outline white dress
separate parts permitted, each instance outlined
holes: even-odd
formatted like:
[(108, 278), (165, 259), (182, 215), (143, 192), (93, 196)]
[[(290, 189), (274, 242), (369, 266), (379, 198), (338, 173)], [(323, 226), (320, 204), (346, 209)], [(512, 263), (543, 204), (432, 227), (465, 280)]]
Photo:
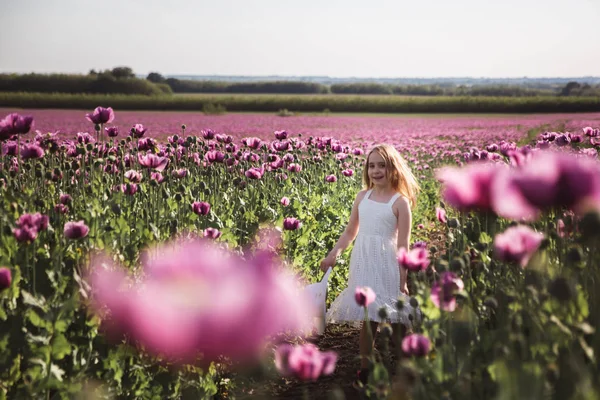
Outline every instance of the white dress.
[[(358, 207), (359, 217), (359, 231), (354, 244), (351, 255), (348, 285), (333, 302), (327, 312), (326, 319), (327, 323), (346, 323), (357, 327), (365, 319), (364, 308), (358, 305), (355, 300), (355, 288), (369, 286), (376, 294), (376, 298), (368, 307), (368, 316), (371, 321), (382, 322), (378, 314), (380, 308), (385, 307), (388, 315), (388, 322), (412, 326), (409, 316), (412, 312), (415, 320), (420, 320), (419, 310), (414, 310), (409, 304), (410, 298), (400, 292), (400, 268), (396, 257), (397, 247), (397, 219), (392, 210), (392, 206), (400, 194), (396, 194), (386, 203), (377, 202), (370, 199), (372, 189), (365, 194)], [(405, 302), (401, 312), (397, 309), (396, 304), (400, 298)]]

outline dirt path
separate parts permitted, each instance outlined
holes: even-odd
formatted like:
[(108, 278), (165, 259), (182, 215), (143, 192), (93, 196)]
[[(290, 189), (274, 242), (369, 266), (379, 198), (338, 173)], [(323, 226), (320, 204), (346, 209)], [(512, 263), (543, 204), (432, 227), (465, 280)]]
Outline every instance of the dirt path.
[[(244, 388), (240, 388), (242, 393), (238, 392), (234, 395), (239, 399), (303, 399), (306, 389), (311, 400), (337, 399), (344, 398), (348, 400), (365, 398), (360, 391), (352, 385), (359, 367), (359, 329), (343, 326), (329, 325), (323, 335), (316, 337), (311, 340), (321, 351), (332, 350), (338, 354), (338, 358), (335, 371), (332, 375), (322, 377), (316, 382), (302, 382), (296, 379), (289, 379), (278, 376), (274, 376)], [(380, 350), (383, 346), (378, 339), (376, 346)], [(336, 396), (336, 392), (343, 395), (344, 397)]]

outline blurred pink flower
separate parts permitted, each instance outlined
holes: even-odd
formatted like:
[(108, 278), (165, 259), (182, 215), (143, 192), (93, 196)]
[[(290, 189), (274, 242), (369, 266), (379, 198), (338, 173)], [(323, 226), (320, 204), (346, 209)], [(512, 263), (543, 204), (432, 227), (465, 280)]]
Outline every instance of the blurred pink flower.
[(397, 252), (397, 260), (400, 266), (410, 271), (415, 272), (426, 270), (430, 263), (427, 249), (420, 247), (414, 248), (408, 251), (402, 246)]
[(329, 183), (333, 183), (337, 182), (337, 177), (334, 175), (328, 175), (325, 177), (325, 181)]
[(249, 147), (253, 149), (259, 149), (262, 144), (262, 142), (260, 138), (254, 137), (247, 137), (249, 138), (244, 138), (242, 139), (242, 143), (248, 147)]
[(369, 287), (357, 287), (355, 290), (355, 300), (358, 305), (362, 307), (367, 307), (376, 299), (376, 295), (373, 290)]
[(249, 170), (245, 171), (245, 176), (250, 179), (261, 179), (263, 175), (265, 170), (261, 167), (262, 168), (251, 167)]
[(596, 207), (600, 206), (600, 165), (598, 161), (561, 152), (539, 151), (523, 166), (503, 175), (494, 185), (493, 192), (494, 207), (499, 215), (516, 219), (520, 218), (531, 219), (540, 214), (536, 210), (544, 211), (550, 209), (564, 207), (583, 214), (590, 206)]
[(88, 227), (83, 220), (79, 220), (81, 221), (73, 222), (73, 221), (65, 223), (63, 232), (65, 236), (70, 239), (79, 239), (87, 236), (89, 232), (89, 228)]
[(142, 180), (142, 174), (139, 172), (134, 170), (130, 170), (126, 172), (125, 171), (124, 177), (133, 183), (140, 183)]
[(275, 131), (274, 134), (276, 138), (276, 139), (283, 140), (287, 138), (288, 137), (288, 133), (284, 130), (280, 131)]
[(528, 226), (524, 225), (518, 225), (506, 229), (503, 233), (497, 234), (494, 240), (494, 253), (498, 259), (508, 262), (517, 262), (521, 267), (525, 267), (531, 257), (538, 249), (544, 237), (542, 233), (536, 232)]
[(264, 355), (265, 345), (272, 336), (285, 331), (296, 333), (303, 331), (312, 323), (312, 309), (297, 280), (272, 253), (257, 252), (254, 256), (242, 258), (233, 252), (227, 252), (211, 241), (204, 239), (164, 243), (146, 253), (142, 258), (143, 278), (129, 281), (124, 269), (114, 265), (109, 257), (92, 257), (90, 280), (92, 291), (92, 307), (103, 316), (103, 324), (108, 334), (118, 339), (125, 333), (152, 354), (177, 363), (199, 363), (207, 365), (223, 356), (237, 362), (254, 362)]
[(12, 277), (11, 270), (7, 267), (1, 267), (0, 270), (0, 292), (10, 287), (12, 281)]
[(297, 219), (293, 217), (286, 217), (283, 222), (283, 226), (285, 230), (295, 230), (299, 229), (302, 225), (302, 223)]
[(143, 137), (146, 132), (147, 132), (147, 128), (146, 128), (141, 124), (135, 124), (131, 129), (130, 134), (135, 138), (139, 138)]
[(353, 176), (354, 175), (354, 171), (353, 170), (348, 168), (348, 169), (343, 170), (342, 173), (344, 176), (349, 177)]
[(27, 159), (33, 159), (42, 158), (45, 154), (45, 152), (42, 147), (34, 143), (30, 144), (24, 144), (21, 150), (21, 156), (24, 160)]
[(114, 126), (110, 127), (105, 128), (105, 132), (109, 138), (110, 137), (113, 138), (118, 136), (118, 128)]
[(456, 309), (456, 300), (455, 293), (464, 290), (464, 282), (452, 272), (442, 272), (440, 279), (433, 284), (431, 289), (430, 298), (435, 305), (442, 310), (451, 312)]
[(401, 345), (402, 350), (404, 354), (410, 357), (412, 356), (417, 357), (423, 357), (429, 353), (431, 347), (431, 343), (429, 339), (423, 335), (417, 334), (411, 334), (403, 338)]
[(218, 239), (222, 234), (222, 232), (215, 228), (209, 227), (204, 230), (203, 234), (205, 238), (216, 239)]
[(331, 375), (335, 370), (337, 359), (337, 354), (332, 351), (321, 352), (314, 344), (310, 343), (302, 345), (292, 345), (287, 343), (278, 346), (275, 352), (275, 366), (282, 376), (291, 376), (304, 381), (316, 381), (321, 375)]
[(463, 168), (453, 167), (445, 167), (437, 171), (436, 176), (443, 186), (442, 193), (444, 200), (454, 207), (462, 211), (475, 210), (480, 210), (482, 211), (491, 210), (491, 204), (490, 189), (494, 176), (500, 168), (495, 164), (484, 162), (474, 162)]
[(289, 198), (285, 197), (282, 197), (280, 201), (280, 204), (284, 206), (287, 206), (291, 203), (290, 202)]
[(447, 221), (446, 213), (445, 209), (438, 207), (436, 207), (436, 217), (440, 223), (446, 223)]

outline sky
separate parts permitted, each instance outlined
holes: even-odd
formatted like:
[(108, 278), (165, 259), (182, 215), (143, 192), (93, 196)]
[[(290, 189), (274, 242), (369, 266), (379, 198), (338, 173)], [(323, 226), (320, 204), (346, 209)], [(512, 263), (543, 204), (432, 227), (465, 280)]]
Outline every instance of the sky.
[(213, 75), (371, 77), (565, 77), (600, 76), (600, 0), (322, 0), (101, 0), (0, 0), (0, 72), (77, 73), (128, 66), (138, 74), (156, 72), (166, 75)]

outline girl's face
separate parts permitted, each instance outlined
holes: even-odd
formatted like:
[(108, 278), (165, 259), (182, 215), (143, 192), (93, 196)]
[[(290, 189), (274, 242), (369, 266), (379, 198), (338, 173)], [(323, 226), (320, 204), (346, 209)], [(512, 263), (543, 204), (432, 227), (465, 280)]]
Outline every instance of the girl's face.
[(385, 161), (381, 155), (376, 151), (375, 151), (370, 154), (367, 164), (368, 172), (368, 176), (371, 182), (376, 186), (383, 187), (388, 186), (389, 182), (388, 178), (388, 174)]

